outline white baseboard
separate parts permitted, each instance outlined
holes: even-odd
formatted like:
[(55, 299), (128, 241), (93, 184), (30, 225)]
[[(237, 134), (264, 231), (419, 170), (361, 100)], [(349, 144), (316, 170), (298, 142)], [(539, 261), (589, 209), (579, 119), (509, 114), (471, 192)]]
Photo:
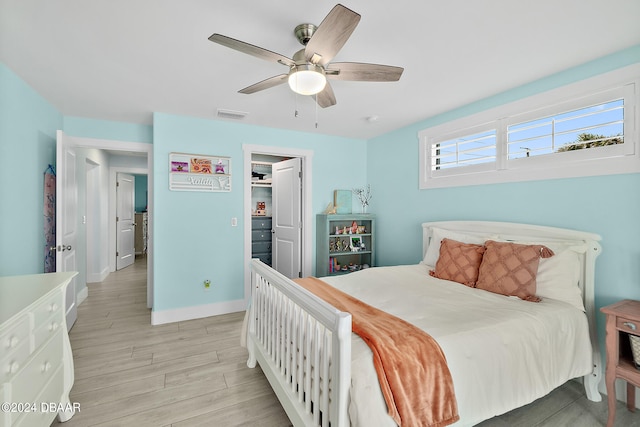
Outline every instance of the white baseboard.
[(152, 311), (151, 316), (151, 325), (157, 325), (201, 318), (225, 314), (233, 313), (246, 310), (247, 306), (247, 302), (244, 299), (217, 303), (175, 309), (156, 311)]
[(86, 286), (78, 292), (76, 296), (76, 301), (77, 305), (80, 305), (88, 296), (88, 289)]
[(109, 274), (109, 268), (105, 267), (103, 270), (98, 273), (87, 274), (87, 277), (86, 282), (89, 283), (99, 283), (105, 280)]

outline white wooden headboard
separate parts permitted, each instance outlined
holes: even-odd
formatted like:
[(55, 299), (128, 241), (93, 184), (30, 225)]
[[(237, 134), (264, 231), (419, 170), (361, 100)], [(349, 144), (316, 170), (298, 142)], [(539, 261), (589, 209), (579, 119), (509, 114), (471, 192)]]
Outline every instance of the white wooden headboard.
[(581, 290), (587, 317), (589, 322), (590, 335), (593, 351), (593, 370), (592, 375), (584, 378), (589, 384), (584, 386), (591, 401), (600, 401), (598, 387), (602, 374), (602, 364), (596, 330), (595, 289), (595, 262), (602, 249), (599, 243), (601, 237), (597, 234), (575, 230), (536, 225), (505, 222), (475, 221), (440, 221), (423, 223), (423, 259), (431, 243), (434, 228), (467, 234), (489, 236), (502, 240), (548, 243), (554, 242), (573, 243), (587, 248), (580, 258), (581, 265), (579, 285)]

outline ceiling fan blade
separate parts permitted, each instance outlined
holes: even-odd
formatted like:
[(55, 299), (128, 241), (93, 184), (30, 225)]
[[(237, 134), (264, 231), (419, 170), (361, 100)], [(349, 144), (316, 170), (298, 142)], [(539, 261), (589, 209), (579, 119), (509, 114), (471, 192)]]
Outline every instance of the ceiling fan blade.
[(316, 101), (319, 106), (323, 108), (326, 108), (336, 104), (336, 100), (335, 95), (331, 86), (327, 81), (325, 87), (320, 93), (316, 94)]
[(364, 63), (343, 62), (341, 63), (331, 63), (326, 69), (326, 77), (335, 80), (360, 81), (383, 82), (390, 81), (399, 81), (404, 69), (400, 67), (376, 64)]
[(276, 62), (290, 67), (296, 64), (293, 60), (285, 56), (251, 44), (244, 42), (219, 34), (214, 34), (207, 38), (211, 41), (252, 56), (272, 62)]
[(246, 94), (250, 94), (276, 86), (285, 83), (287, 80), (288, 74), (282, 74), (280, 75), (274, 76), (252, 85), (238, 91), (240, 93)]
[(361, 16), (357, 13), (338, 3), (329, 13), (317, 28), (305, 48), (305, 56), (308, 61), (319, 64), (323, 66), (330, 62), (344, 45), (359, 23)]

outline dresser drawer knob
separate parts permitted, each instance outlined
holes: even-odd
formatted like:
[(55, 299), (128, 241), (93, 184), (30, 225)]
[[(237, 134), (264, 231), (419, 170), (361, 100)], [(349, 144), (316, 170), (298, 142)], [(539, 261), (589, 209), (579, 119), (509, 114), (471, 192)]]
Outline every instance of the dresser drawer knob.
[(635, 331), (636, 329), (636, 325), (634, 323), (630, 322), (624, 322), (623, 325), (630, 329)]
[(52, 322), (49, 326), (49, 331), (52, 332), (57, 330), (59, 326), (57, 322)]
[(41, 372), (44, 373), (48, 372), (51, 368), (51, 366), (52, 366), (50, 362), (44, 362), (41, 368)]
[(49, 311), (52, 312), (56, 311), (58, 309), (58, 305), (55, 303), (51, 303), (49, 307)]
[(14, 336), (10, 336), (12, 337), (7, 338), (5, 342), (5, 346), (7, 349), (14, 348), (17, 346), (20, 341), (18, 337)]
[(14, 374), (18, 371), (20, 367), (19, 363), (15, 362), (11, 362), (7, 367), (6, 372), (9, 374)]

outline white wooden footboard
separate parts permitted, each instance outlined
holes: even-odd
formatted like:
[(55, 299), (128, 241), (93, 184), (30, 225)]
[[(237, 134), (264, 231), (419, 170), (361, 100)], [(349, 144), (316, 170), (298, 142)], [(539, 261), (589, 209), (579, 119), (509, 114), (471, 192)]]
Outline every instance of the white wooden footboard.
[(249, 353), (248, 367), (254, 368), (258, 362), (294, 426), (323, 426), (340, 427), (349, 425), (348, 408), (351, 371), (351, 315), (338, 310), (256, 259), (251, 261), (252, 291), (247, 338), (247, 346)]

